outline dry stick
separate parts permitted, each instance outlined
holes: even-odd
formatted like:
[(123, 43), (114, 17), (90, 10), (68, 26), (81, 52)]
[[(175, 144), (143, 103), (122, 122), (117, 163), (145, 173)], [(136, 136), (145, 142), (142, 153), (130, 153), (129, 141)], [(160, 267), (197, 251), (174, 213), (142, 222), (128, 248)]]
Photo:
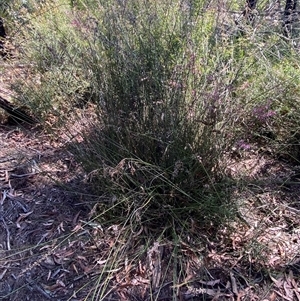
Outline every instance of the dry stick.
[(27, 122), (31, 124), (37, 123), (37, 120), (29, 115), (24, 111), (22, 109), (18, 108), (12, 104), (7, 100), (0, 96), (0, 108), (4, 109), (7, 113), (17, 120), (23, 121)]

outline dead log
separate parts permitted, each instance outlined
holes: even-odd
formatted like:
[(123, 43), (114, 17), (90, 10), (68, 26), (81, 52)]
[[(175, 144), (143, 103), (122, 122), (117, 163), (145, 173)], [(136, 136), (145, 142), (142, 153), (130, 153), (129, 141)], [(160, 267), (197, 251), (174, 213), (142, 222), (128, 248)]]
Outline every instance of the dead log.
[(20, 122), (26, 122), (30, 124), (34, 124), (38, 122), (35, 118), (29, 115), (26, 111), (22, 109), (17, 107), (7, 100), (0, 96), (0, 108), (1, 108), (7, 112), (15, 121)]

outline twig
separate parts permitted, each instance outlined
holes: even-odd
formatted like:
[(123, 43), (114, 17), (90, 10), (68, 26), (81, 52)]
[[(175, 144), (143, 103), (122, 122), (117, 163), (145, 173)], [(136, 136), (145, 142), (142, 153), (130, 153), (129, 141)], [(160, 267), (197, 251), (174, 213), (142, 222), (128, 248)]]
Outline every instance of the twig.
[(10, 179), (15, 178), (20, 178), (33, 176), (39, 173), (34, 172), (35, 173), (20, 174), (22, 175), (14, 174), (10, 174), (10, 178), (9, 176)]
[(15, 106), (7, 100), (0, 96), (0, 108), (4, 109), (7, 113), (17, 120), (28, 122), (30, 124), (34, 124), (38, 121), (23, 110)]
[(30, 279), (26, 279), (27, 282), (32, 288), (33, 289), (39, 292), (48, 299), (50, 300), (52, 299), (51, 295), (50, 295), (42, 288), (38, 285), (39, 284), (34, 283), (34, 281)]

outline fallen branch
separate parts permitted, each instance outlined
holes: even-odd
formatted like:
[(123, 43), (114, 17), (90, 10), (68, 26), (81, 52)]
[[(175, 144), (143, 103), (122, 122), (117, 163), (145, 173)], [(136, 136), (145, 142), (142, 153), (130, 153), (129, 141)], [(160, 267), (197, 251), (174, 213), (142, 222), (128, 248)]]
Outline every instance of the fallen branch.
[(1, 108), (7, 112), (8, 114), (12, 116), (12, 118), (16, 120), (17, 121), (22, 121), (32, 124), (38, 123), (36, 122), (38, 121), (23, 110), (15, 106), (11, 103), (2, 97), (0, 95), (0, 108)]

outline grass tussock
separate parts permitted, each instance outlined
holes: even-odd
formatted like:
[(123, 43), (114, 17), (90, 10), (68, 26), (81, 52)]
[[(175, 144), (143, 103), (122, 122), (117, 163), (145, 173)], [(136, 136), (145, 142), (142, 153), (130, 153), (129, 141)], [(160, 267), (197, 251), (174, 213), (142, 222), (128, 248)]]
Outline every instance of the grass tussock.
[[(81, 156), (83, 163), (93, 175), (93, 181), (100, 191), (106, 186), (115, 198), (125, 198), (116, 209), (129, 214), (142, 211), (142, 219), (172, 225), (172, 220), (180, 215), (184, 218), (195, 213), (197, 218), (205, 220), (210, 216), (216, 221), (218, 216), (226, 216), (224, 209), (227, 205), (226, 200), (216, 187), (210, 194), (205, 196), (205, 187), (212, 186), (222, 178), (221, 158), (232, 143), (228, 131), (232, 126), (230, 107), (225, 103), (229, 101), (231, 75), (223, 62), (204, 63), (202, 67), (201, 60), (208, 55), (208, 47), (213, 47), (207, 40), (214, 28), (213, 11), (203, 16), (202, 7), (190, 7), (181, 3), (172, 6), (168, 4), (157, 6), (155, 1), (146, 3), (134, 1), (132, 3), (106, 6), (99, 2), (103, 14), (98, 16), (97, 33), (93, 42), (97, 51), (95, 55), (90, 55), (84, 59), (93, 75), (92, 84), (98, 112), (99, 123), (93, 126), (84, 137), (86, 148), (82, 151), (82, 145), (79, 146), (81, 154), (88, 152), (89, 156)], [(224, 68), (222, 78), (216, 79), (213, 73), (213, 69)], [(198, 40), (203, 32), (203, 39)], [(198, 48), (201, 43), (205, 48)]]
[[(298, 48), (283, 36), (278, 23), (271, 32), (271, 20), (257, 16), (254, 26), (234, 20), (229, 8), (239, 9), (237, 2), (199, 1), (145, 1), (141, 0), (123, 1), (112, 0), (74, 1), (57, 0), (49, 2), (28, 1), (19, 12), (14, 22), (21, 28), (19, 54), (23, 61), (30, 64), (30, 76), (24, 81), (13, 83), (19, 102), (27, 105), (38, 118), (52, 129), (62, 129), (69, 137), (69, 149), (83, 166), (93, 193), (100, 198), (92, 212), (93, 220), (108, 227), (122, 227), (117, 237), (120, 244), (109, 255), (109, 265), (115, 267), (119, 265), (118, 258), (132, 251), (132, 246), (124, 242), (129, 240), (138, 245), (142, 241), (148, 246), (139, 254), (131, 254), (132, 258), (143, 256), (155, 241), (174, 240), (181, 242), (199, 238), (196, 229), (210, 233), (234, 219), (238, 210), (232, 196), (236, 179), (228, 181), (227, 165), (233, 156), (258, 145), (273, 156), (283, 156), (299, 163), (299, 77)], [(102, 276), (94, 299), (104, 300), (108, 285)], [(87, 114), (94, 117), (85, 121), (85, 126), (73, 140), (74, 126)], [(175, 242), (171, 252), (177, 252)], [(193, 232), (191, 239), (186, 232)]]

